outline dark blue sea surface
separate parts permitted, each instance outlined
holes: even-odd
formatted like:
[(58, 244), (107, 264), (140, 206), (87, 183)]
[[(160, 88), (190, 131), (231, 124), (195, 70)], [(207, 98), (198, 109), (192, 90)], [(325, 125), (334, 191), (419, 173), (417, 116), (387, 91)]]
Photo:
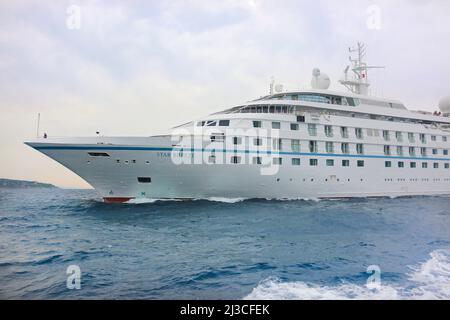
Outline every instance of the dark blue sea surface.
[[(243, 299), (247, 298), (280, 299), (423, 299), (450, 299), (450, 197), (418, 197), (334, 200), (302, 200), (280, 201), (272, 200), (218, 201), (204, 200), (182, 201), (152, 201), (128, 204), (104, 204), (93, 190), (41, 189), (0, 189), (0, 298), (43, 299), (143, 298), (148, 299)], [(81, 289), (68, 289), (66, 269), (75, 264), (81, 269)], [(367, 287), (367, 268), (374, 265), (380, 269), (381, 286)]]

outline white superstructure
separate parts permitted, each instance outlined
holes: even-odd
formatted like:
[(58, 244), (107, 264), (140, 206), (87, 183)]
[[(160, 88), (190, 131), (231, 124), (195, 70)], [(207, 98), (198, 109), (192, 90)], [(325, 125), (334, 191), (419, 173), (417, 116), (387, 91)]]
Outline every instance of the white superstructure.
[[(274, 93), (272, 82), (270, 95), (225, 110), (175, 128), (167, 135), (143, 137), (40, 138), (26, 143), (73, 171), (97, 189), (107, 202), (121, 202), (136, 198), (311, 198), (422, 195), (450, 194), (450, 124), (448, 98), (441, 101), (442, 114), (407, 110), (401, 102), (368, 96), (367, 66), (363, 61), (364, 47), (358, 44), (358, 57), (345, 72), (345, 78), (340, 82), (352, 92), (336, 92), (328, 90), (329, 77), (314, 69), (312, 85), (316, 89)], [(350, 68), (355, 76), (350, 79), (347, 74)], [(279, 85), (275, 91), (282, 91)]]

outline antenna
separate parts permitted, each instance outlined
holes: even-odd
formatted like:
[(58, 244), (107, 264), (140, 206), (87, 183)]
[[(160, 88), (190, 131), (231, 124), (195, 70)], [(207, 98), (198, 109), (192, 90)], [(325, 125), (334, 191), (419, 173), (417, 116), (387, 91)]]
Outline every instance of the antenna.
[(274, 76), (271, 76), (269, 91), (269, 95), (273, 95), (274, 91), (274, 85), (275, 83)]
[(38, 138), (39, 136), (40, 122), (40, 113), (38, 113), (37, 126), (37, 133), (36, 137)]
[[(368, 78), (368, 70), (378, 68), (384, 68), (384, 66), (368, 66), (364, 61), (365, 56), (366, 52), (366, 47), (362, 42), (358, 42), (356, 48), (349, 48), (349, 54), (350, 52), (349, 60), (352, 64), (353, 67), (347, 66), (344, 71), (344, 79), (339, 81), (342, 84), (346, 87), (352, 92), (357, 94), (368, 95), (368, 89), (370, 85)], [(348, 72), (350, 68), (354, 72), (353, 79), (348, 79)], [(354, 58), (352, 57), (352, 53), (356, 53), (358, 57)]]

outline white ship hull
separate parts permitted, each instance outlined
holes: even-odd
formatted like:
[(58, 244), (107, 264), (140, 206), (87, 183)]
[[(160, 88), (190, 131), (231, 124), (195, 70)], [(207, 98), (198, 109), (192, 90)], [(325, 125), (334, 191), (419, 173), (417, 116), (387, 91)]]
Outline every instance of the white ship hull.
[[(28, 143), (31, 147), (35, 148), (74, 172), (94, 187), (107, 202), (124, 202), (131, 199), (148, 198), (170, 198), (193, 199), (216, 198), (253, 198), (276, 199), (366, 197), (450, 194), (450, 175), (448, 169), (426, 170), (419, 168), (410, 168), (385, 170), (385, 156), (352, 156), (339, 154), (295, 152), (282, 152), (284, 164), (277, 168), (276, 173), (267, 175), (261, 174), (261, 166), (251, 164), (252, 153), (244, 151), (235, 153), (248, 158), (241, 164), (228, 163), (229, 154), (223, 153), (226, 164), (209, 164), (204, 162), (197, 164), (175, 164), (171, 155), (180, 151), (172, 148), (169, 136), (145, 139), (147, 144), (138, 143), (144, 138), (125, 138), (129, 144), (100, 145), (94, 143), (62, 143), (58, 141), (53, 143), (47, 139)], [(183, 150), (183, 157), (188, 159), (202, 154), (201, 150), (188, 151)], [(90, 157), (88, 152), (107, 153), (109, 157)], [(325, 159), (335, 158), (336, 166), (331, 167), (325, 166)], [(301, 158), (300, 166), (292, 166), (290, 159), (294, 157)], [(339, 163), (343, 159), (350, 159), (350, 167), (340, 167)], [(147, 177), (151, 179), (151, 183), (140, 183), (137, 177)], [(318, 165), (313, 167), (308, 165), (311, 158), (318, 159)], [(361, 159), (365, 161), (365, 167), (356, 167), (356, 162)], [(135, 139), (138, 144), (131, 144)]]

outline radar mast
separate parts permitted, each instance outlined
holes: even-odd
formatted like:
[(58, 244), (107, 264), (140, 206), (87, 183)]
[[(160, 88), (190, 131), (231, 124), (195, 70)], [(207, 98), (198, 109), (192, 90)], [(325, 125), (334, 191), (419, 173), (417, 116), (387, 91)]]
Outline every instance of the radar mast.
[[(368, 66), (366, 62), (364, 62), (366, 47), (363, 43), (358, 42), (356, 48), (349, 48), (349, 54), (350, 52), (349, 60), (352, 64), (352, 66), (347, 66), (344, 71), (344, 79), (338, 81), (343, 85), (352, 92), (356, 94), (368, 95), (369, 89), (370, 84), (368, 80), (368, 69), (383, 68), (385, 67), (381, 66)], [(348, 72), (350, 68), (354, 72), (353, 77), (349, 77)], [(354, 59), (351, 55), (356, 53), (356, 57)]]

